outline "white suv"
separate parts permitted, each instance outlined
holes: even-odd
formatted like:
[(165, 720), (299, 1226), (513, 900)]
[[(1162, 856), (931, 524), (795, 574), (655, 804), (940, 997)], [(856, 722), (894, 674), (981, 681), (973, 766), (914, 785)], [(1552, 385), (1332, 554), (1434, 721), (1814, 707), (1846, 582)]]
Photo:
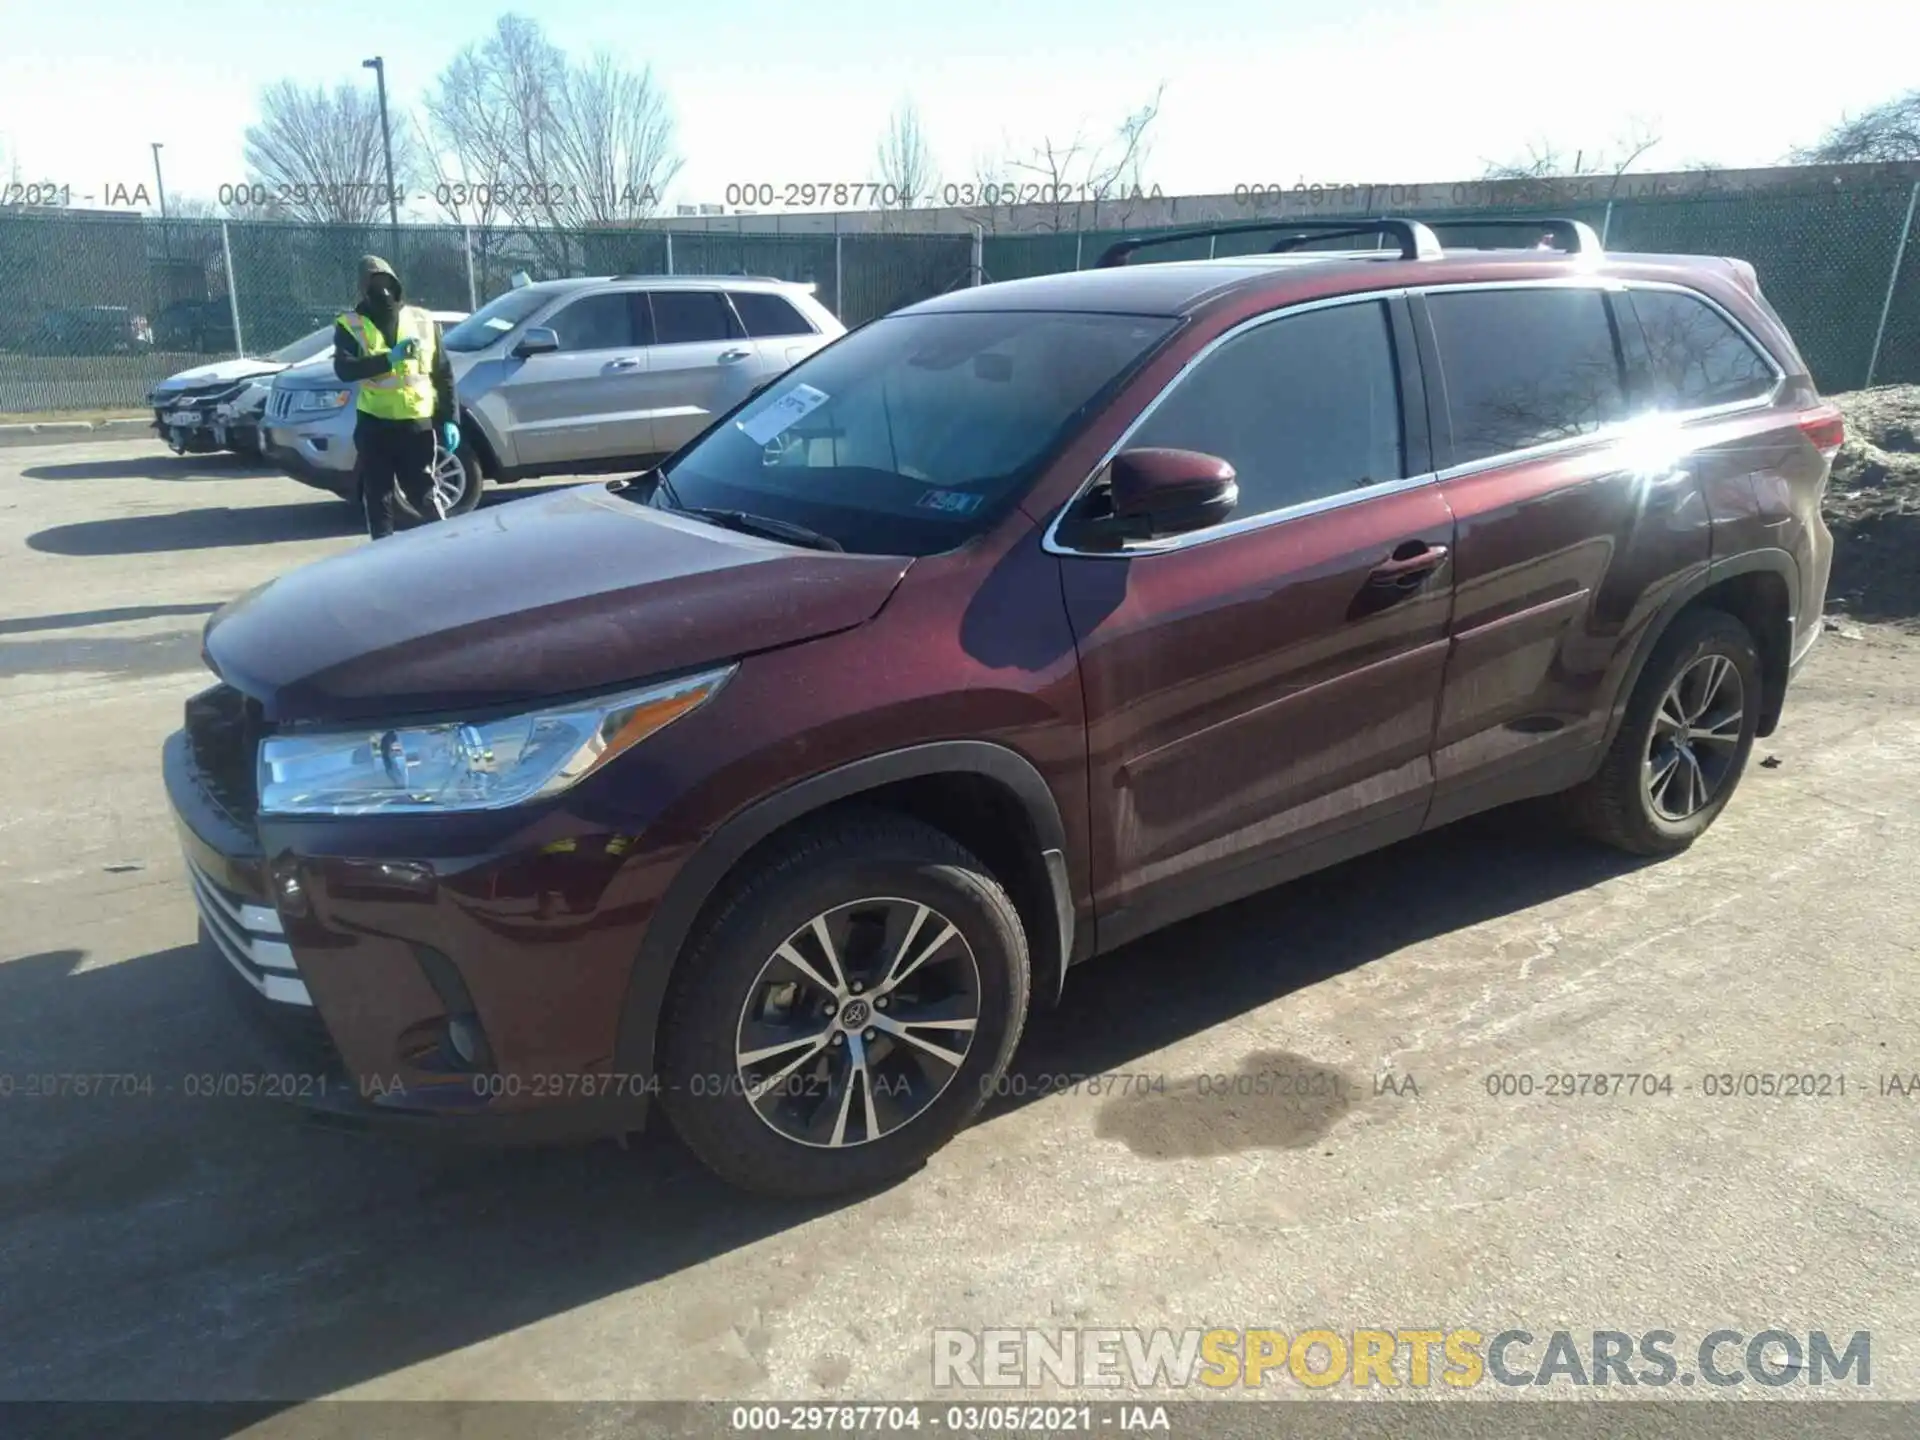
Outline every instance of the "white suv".
[[(507, 483), (532, 476), (639, 468), (677, 450), (761, 384), (845, 333), (841, 323), (813, 297), (811, 285), (746, 276), (616, 276), (531, 283), (505, 292), (443, 334), (459, 399), (463, 444), (437, 469), (449, 514), (473, 508), (486, 478)], [(277, 376), (266, 419), (266, 455), (295, 477), (355, 499), (351, 407), (329, 414), (302, 391), (340, 392), (328, 359)]]

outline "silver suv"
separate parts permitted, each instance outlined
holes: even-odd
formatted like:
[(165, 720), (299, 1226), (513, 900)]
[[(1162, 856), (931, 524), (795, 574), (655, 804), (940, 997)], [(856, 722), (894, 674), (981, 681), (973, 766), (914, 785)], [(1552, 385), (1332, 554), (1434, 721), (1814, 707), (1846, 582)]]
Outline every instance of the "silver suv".
[[(443, 334), (456, 382), (463, 442), (455, 455), (443, 455), (435, 471), (448, 513), (461, 513), (477, 504), (485, 479), (505, 483), (535, 476), (639, 468), (675, 451), (759, 385), (845, 333), (841, 323), (813, 297), (811, 285), (746, 276), (618, 276), (536, 282), (507, 291)], [(278, 375), (267, 408), (264, 454), (294, 477), (355, 500), (353, 408), (326, 358)]]

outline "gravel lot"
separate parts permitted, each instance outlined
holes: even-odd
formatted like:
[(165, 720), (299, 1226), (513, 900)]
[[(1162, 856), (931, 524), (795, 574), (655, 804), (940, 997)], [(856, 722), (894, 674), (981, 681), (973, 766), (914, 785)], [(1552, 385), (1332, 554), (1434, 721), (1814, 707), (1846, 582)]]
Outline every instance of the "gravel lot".
[[(187, 1077), (247, 1068), (192, 945), (195, 923), (158, 776), (158, 745), (199, 687), (198, 629), (217, 604), (295, 564), (360, 544), (345, 506), (253, 468), (123, 442), (0, 451), (0, 753), (9, 760), (0, 819), (0, 1076), (0, 1399), (805, 1398), (930, 1396), (935, 1328), (1080, 1325), (1677, 1331), (1685, 1346), (1713, 1329), (1872, 1332), (1872, 1396), (1920, 1400), (1920, 1097), (1880, 1093), (1885, 1076), (1920, 1073), (1920, 640), (1903, 605), (1855, 598), (1847, 628), (1826, 635), (1728, 813), (1690, 854), (1648, 866), (1558, 838), (1526, 813), (1504, 813), (1396, 848), (1179, 927), (1074, 973), (1062, 1008), (1033, 1027), (1009, 1098), (905, 1184), (857, 1204), (802, 1209), (742, 1199), (703, 1178), (668, 1140), (511, 1155), (446, 1151), (313, 1129), (272, 1101), (189, 1097)], [(1494, 1099), (1486, 1077), (1568, 1071), (1670, 1074), (1670, 1096)], [(1721, 1072), (1845, 1074), (1845, 1098), (1707, 1098), (1702, 1077)], [(1346, 1076), (1347, 1099), (1305, 1103), (1233, 1094), (1232, 1076), (1302, 1068)], [(152, 1077), (152, 1096), (27, 1097), (27, 1076), (96, 1072)], [(1161, 1076), (1162, 1087), (1132, 1094), (1038, 1094), (1062, 1071)]]

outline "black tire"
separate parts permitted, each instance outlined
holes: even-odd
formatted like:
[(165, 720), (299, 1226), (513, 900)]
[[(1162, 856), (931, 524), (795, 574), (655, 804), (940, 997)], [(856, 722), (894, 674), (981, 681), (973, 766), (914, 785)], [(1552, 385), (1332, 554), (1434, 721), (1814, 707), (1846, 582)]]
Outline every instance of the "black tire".
[[(1620, 728), (1595, 776), (1566, 794), (1569, 814), (1577, 828), (1599, 841), (1636, 855), (1655, 856), (1682, 852), (1715, 821), (1737, 787), (1752, 748), (1763, 694), (1759, 656), (1753, 636), (1737, 618), (1716, 609), (1684, 612), (1659, 641), (1635, 687)], [(1672, 724), (1661, 721), (1662, 707), (1677, 680), (1686, 675), (1698, 695), (1711, 673), (1714, 656), (1730, 665), (1740, 687), (1737, 739), (1730, 745), (1703, 740), (1686, 748), (1701, 761), (1675, 761), (1675, 777), (1663, 790), (1653, 782), (1664, 773), (1673, 749), (1665, 737), (1673, 732)], [(1711, 786), (1703, 805), (1661, 804), (1656, 795), (1672, 799), (1689, 766), (1705, 780), (1711, 765)], [(1662, 729), (1661, 754), (1655, 755), (1655, 728)], [(1726, 734), (1734, 734), (1734, 720), (1725, 718)]]
[[(1025, 1026), (1030, 986), (1028, 948), (1019, 916), (1006, 892), (976, 857), (936, 828), (885, 811), (841, 815), (797, 834), (742, 875), (683, 952), (668, 999), (661, 1043), (662, 1103), (675, 1132), (702, 1163), (732, 1185), (765, 1194), (805, 1198), (869, 1189), (914, 1171), (973, 1117), (1005, 1071)], [(978, 1014), (970, 1045), (957, 1067), (931, 1062), (944, 1081), (928, 1081), (926, 1099), (908, 1096), (899, 1111), (921, 1106), (893, 1128), (872, 1128), (875, 1080), (842, 1083), (836, 1103), (830, 1076), (850, 1076), (849, 1061), (858, 1057), (887, 1089), (887, 1066), (929, 1066), (889, 1032), (865, 1031), (866, 1044), (807, 1052), (814, 1055), (789, 1082), (795, 1096), (764, 1103), (788, 1116), (808, 1112), (822, 1127), (838, 1112), (848, 1143), (812, 1143), (783, 1132), (748, 1099), (739, 1053), (750, 1004), (797, 989), (774, 955), (819, 917), (840, 914), (859, 924), (887, 896), (902, 906), (925, 906), (956, 929), (959, 940), (930, 948), (946, 957), (921, 968), (958, 970), (970, 959)], [(904, 942), (892, 961), (879, 961), (894, 933), (869, 930), (873, 968), (848, 944), (844, 967), (852, 995), (862, 994), (858, 974), (880, 977), (904, 957)], [(803, 1027), (840, 1027), (854, 1002), (830, 1019), (816, 1019), (804, 1000), (786, 1000)], [(869, 1024), (887, 991), (884, 984), (867, 984)], [(908, 987), (893, 991), (907, 1014)]]

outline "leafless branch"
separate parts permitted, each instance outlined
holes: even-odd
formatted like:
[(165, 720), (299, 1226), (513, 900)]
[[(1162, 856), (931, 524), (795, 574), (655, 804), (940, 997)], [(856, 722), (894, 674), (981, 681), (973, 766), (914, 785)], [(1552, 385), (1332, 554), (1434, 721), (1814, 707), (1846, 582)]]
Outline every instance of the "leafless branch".
[(1852, 118), (1844, 118), (1813, 145), (1795, 150), (1789, 157), (1794, 163), (1884, 163), (1920, 160), (1920, 89), (1914, 89)]
[[(249, 204), (235, 206), (236, 213), (271, 213), (295, 220), (327, 224), (368, 224), (386, 216), (388, 197), (378, 101), (371, 90), (343, 83), (331, 92), (284, 79), (264, 89), (260, 100), (261, 121), (246, 128), (244, 151), (249, 180), (257, 187)], [(414, 179), (416, 160), (409, 132), (403, 125), (393, 136), (394, 184), (403, 189)]]
[(911, 101), (904, 101), (894, 112), (876, 150), (875, 171), (885, 199), (890, 196), (889, 209), (911, 209), (934, 194), (938, 181), (937, 169), (917, 109)]

